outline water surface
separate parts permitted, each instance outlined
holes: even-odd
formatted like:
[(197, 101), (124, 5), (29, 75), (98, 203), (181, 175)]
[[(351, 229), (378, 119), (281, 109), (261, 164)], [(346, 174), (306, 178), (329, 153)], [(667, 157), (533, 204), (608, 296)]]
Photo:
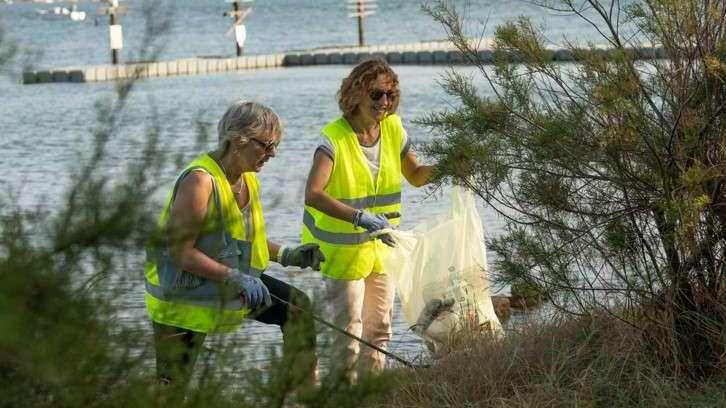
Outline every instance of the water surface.
[[(109, 146), (109, 154), (102, 167), (111, 182), (137, 161), (149, 127), (157, 120), (162, 131), (161, 141), (169, 155), (181, 154), (189, 158), (197, 154), (194, 122), (201, 119), (212, 137), (201, 150), (214, 149), (215, 123), (231, 101), (240, 98), (263, 102), (277, 111), (285, 124), (284, 138), (277, 156), (260, 173), (268, 236), (278, 242), (292, 244), (299, 240), (304, 185), (321, 127), (339, 114), (334, 96), (350, 66), (320, 66), (173, 77), (139, 81), (121, 121), (122, 125)], [(4, 191), (16, 193), (20, 206), (52, 210), (60, 205), (72, 171), (91, 152), (95, 122), (95, 102), (114, 97), (114, 83), (19, 85), (17, 77), (0, 78), (0, 183)], [(248, 53), (282, 52), (286, 50), (357, 43), (355, 20), (346, 18), (342, 0), (276, 0), (256, 3), (248, 22)], [(54, 66), (105, 63), (108, 58), (105, 20), (94, 26), (92, 14), (84, 23), (42, 19), (35, 15), (39, 4), (21, 3), (0, 6), (0, 21), (23, 50), (39, 53), (32, 62), (37, 66)], [(202, 55), (229, 55), (234, 49), (231, 38), (223, 36), (229, 23), (221, 14), (231, 5), (221, 1), (175, 0), (171, 34), (163, 39), (163, 59)], [(446, 68), (439, 66), (396, 66), (403, 91), (399, 114), (415, 144), (430, 140), (431, 135), (412, 121), (429, 113), (454, 106), (436, 83)], [(379, 1), (379, 13), (368, 20), (367, 35), (369, 43), (395, 43), (444, 38), (444, 31), (421, 11), (418, 1)], [(472, 0), (469, 9), (470, 18), (488, 20), (489, 28), (519, 14), (527, 14), (546, 26), (550, 36), (574, 35), (581, 39), (594, 36), (587, 25), (531, 7), (527, 2)], [(446, 210), (447, 191), (435, 192), (404, 186), (402, 228), (409, 228)], [(247, 363), (264, 366), (267, 345), (280, 345), (278, 328), (250, 322), (232, 340), (246, 345)], [(121, 300), (121, 321), (133, 324), (146, 321), (141, 280), (142, 254), (137, 254), (135, 270), (126, 271), (137, 279), (135, 288)], [(390, 350), (410, 358), (424, 353), (420, 340), (409, 332), (399, 313), (395, 313), (394, 336)], [(127, 1), (132, 13), (122, 16), (126, 36), (123, 59), (137, 51), (143, 24), (140, 1)], [(322, 284), (318, 273), (294, 271), (272, 266), (268, 272), (297, 286), (315, 297)], [(480, 208), (488, 238), (498, 235), (503, 223), (488, 208)], [(158, 181), (162, 188), (151, 200), (158, 207), (176, 172), (169, 167)], [(148, 325), (138, 343), (150, 345)], [(78, 3), (82, 9), (93, 11), (98, 3)], [(461, 72), (477, 75), (471, 67), (460, 67)], [(479, 82), (485, 95), (488, 88)]]

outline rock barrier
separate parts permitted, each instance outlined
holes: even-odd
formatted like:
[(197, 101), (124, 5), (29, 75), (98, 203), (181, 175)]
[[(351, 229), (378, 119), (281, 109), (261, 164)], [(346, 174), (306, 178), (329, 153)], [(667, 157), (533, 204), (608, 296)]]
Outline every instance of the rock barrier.
[[(297, 51), (277, 54), (265, 54), (226, 58), (191, 58), (167, 61), (142, 62), (117, 65), (104, 65), (72, 67), (22, 72), (22, 84), (33, 84), (59, 82), (91, 82), (151, 78), (181, 75), (207, 74), (211, 73), (284, 67), (294, 67), (318, 65), (353, 65), (366, 58), (377, 55), (384, 57), (392, 64), (426, 65), (437, 64), (444, 65), (467, 64), (477, 61), (486, 64), (492, 64), (495, 58), (491, 49), (482, 49), (475, 55), (465, 55), (449, 42), (443, 41), (434, 41), (405, 44), (393, 44), (362, 47), (344, 47)], [(662, 48), (646, 46), (629, 50), (639, 59), (665, 58)], [(551, 49), (547, 55), (554, 61), (576, 61), (578, 57), (577, 52), (567, 49)], [(503, 56), (515, 64), (518, 60), (516, 55)], [(607, 56), (608, 50), (603, 48), (603, 55)]]

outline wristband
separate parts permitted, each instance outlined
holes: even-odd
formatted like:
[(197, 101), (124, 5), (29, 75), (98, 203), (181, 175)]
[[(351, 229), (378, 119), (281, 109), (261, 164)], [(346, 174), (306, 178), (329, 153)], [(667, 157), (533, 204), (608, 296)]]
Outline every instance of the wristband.
[(241, 290), (241, 287), (239, 283), (242, 273), (242, 272), (235, 268), (228, 268), (228, 274), (224, 277), (222, 281), (225, 286), (229, 286), (233, 285), (237, 290)]
[(360, 220), (363, 214), (363, 210), (359, 209), (356, 209), (354, 214), (353, 216), (352, 223), (354, 227), (358, 227), (359, 225)]

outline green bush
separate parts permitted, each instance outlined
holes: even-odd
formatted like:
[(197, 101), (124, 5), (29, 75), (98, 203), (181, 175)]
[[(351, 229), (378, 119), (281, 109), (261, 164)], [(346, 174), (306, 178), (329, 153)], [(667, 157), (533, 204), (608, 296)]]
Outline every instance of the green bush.
[[(667, 373), (698, 380), (720, 373), (721, 356), (726, 352), (726, 270), (723, 250), (726, 244), (726, 122), (724, 118), (726, 47), (723, 2), (655, 0), (624, 2), (574, 1), (536, 1), (546, 12), (566, 13), (591, 25), (606, 48), (572, 39), (555, 44), (528, 18), (520, 18), (495, 28), (493, 41), (494, 65), (485, 66), (452, 1), (434, 1), (425, 9), (442, 24), (452, 42), (477, 69), (475, 73), (487, 86), (484, 90), (471, 77), (451, 69), (441, 80), (444, 90), (456, 100), (450, 110), (432, 113), (422, 120), (437, 136), (424, 150), (438, 161), (438, 182), (459, 184), (472, 190), (507, 221), (503, 233), (487, 244), (495, 254), (492, 271), (500, 283), (531, 282), (559, 311), (581, 316), (605, 310), (647, 332), (662, 345), (645, 350), (657, 355)], [(554, 46), (576, 57), (572, 63), (552, 58)], [(629, 321), (640, 313), (648, 314), (648, 319)], [(663, 58), (638, 59), (649, 53)]]

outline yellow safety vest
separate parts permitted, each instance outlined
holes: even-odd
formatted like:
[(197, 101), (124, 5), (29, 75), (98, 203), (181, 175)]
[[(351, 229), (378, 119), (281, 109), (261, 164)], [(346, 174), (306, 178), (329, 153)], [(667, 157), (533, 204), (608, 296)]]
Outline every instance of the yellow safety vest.
[(202, 228), (195, 243), (195, 247), (213, 259), (246, 273), (258, 276), (268, 267), (269, 257), (258, 180), (254, 172), (243, 173), (250, 197), (250, 207), (253, 229), (251, 238), (246, 236), (245, 220), (237, 204), (228, 181), (221, 168), (209, 155), (204, 154), (193, 161), (180, 175), (159, 218), (157, 239), (153, 239), (147, 248), (147, 258), (145, 266), (146, 290), (145, 297), (147, 312), (152, 320), (159, 323), (203, 333), (232, 331), (237, 329), (249, 311), (241, 302), (237, 293), (225, 293), (221, 284), (177, 268), (171, 260), (165, 233), (170, 214), (170, 208), (181, 180), (191, 171), (201, 169), (212, 176), (214, 186)]
[[(331, 174), (324, 191), (336, 199), (354, 208), (363, 209), (372, 213), (400, 212), (401, 190), (401, 145), (403, 138), (403, 129), (400, 118), (396, 115), (390, 115), (380, 122), (380, 161), (377, 179), (374, 180), (355, 133), (345, 118), (341, 117), (327, 124), (322, 130), (322, 134), (329, 139), (335, 149), (335, 157)], [(372, 272), (383, 273), (381, 260), (388, 248), (379, 239), (371, 240), (368, 232), (362, 227), (353, 227), (352, 223), (328, 215), (306, 204), (303, 220), (302, 242), (317, 242), (325, 256), (325, 260), (321, 265), (321, 273), (329, 278), (350, 280), (365, 278)], [(391, 225), (397, 225), (400, 219), (391, 219)]]

